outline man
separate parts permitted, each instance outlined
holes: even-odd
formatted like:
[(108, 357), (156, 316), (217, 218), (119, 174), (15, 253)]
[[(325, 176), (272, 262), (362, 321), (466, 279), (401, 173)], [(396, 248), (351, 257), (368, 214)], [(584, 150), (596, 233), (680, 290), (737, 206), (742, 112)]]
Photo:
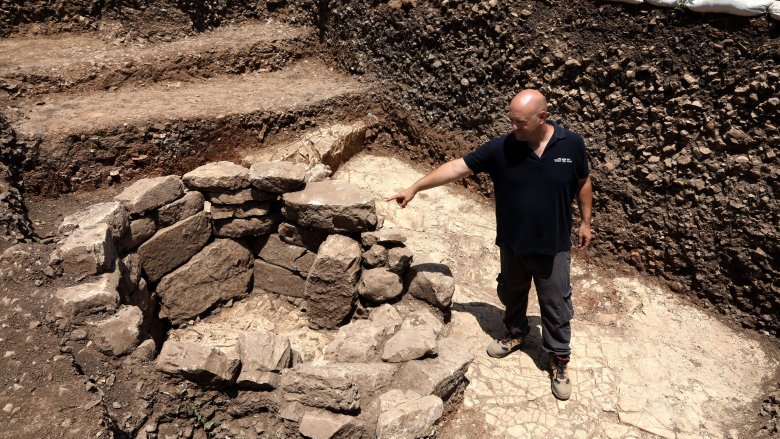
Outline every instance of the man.
[(547, 119), (546, 98), (537, 90), (523, 90), (512, 99), (508, 111), (512, 132), (491, 140), (464, 157), (445, 163), (407, 188), (386, 200), (395, 200), (403, 209), (418, 192), (442, 185), (479, 172), (487, 172), (493, 180), (496, 206), (497, 232), (496, 244), (500, 247), (501, 271), (497, 279), (498, 296), (505, 307), (506, 336), (489, 344), (486, 352), (493, 357), (504, 357), (521, 348), (530, 330), (527, 315), (528, 294), (532, 280), (536, 286), (543, 328), (542, 347), (550, 355), (551, 386), (554, 396), (563, 400), (570, 398), (571, 386), (567, 371), (570, 354), (571, 320), (574, 313), (571, 301), (570, 257), (573, 198), (577, 197), (581, 218), (578, 234), (578, 249), (586, 250), (591, 240), (591, 219), (592, 189), (585, 145), (580, 136)]

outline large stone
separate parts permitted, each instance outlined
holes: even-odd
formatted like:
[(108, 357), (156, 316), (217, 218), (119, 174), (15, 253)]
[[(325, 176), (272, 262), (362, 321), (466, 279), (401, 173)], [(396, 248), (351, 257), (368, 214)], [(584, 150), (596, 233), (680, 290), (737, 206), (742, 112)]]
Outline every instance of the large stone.
[(304, 412), (299, 425), (299, 431), (305, 438), (314, 439), (358, 439), (363, 437), (362, 429), (359, 425), (355, 417), (340, 414), (336, 414), (325, 411), (310, 411)]
[(155, 234), (157, 229), (154, 220), (151, 218), (140, 218), (130, 222), (130, 226), (120, 246), (122, 251), (132, 250), (150, 238)]
[(262, 217), (240, 218), (236, 218), (224, 220), (214, 220), (214, 233), (216, 237), (239, 238), (249, 236), (258, 236), (272, 233), (278, 226), (280, 219), (278, 215), (267, 215)]
[(281, 162), (261, 163), (255, 163), (251, 165), (249, 177), (253, 187), (268, 192), (280, 194), (298, 190), (304, 186), (307, 167), (303, 165), (289, 162)]
[(196, 214), (204, 209), (204, 197), (201, 192), (193, 191), (189, 191), (181, 198), (173, 202), (160, 207), (157, 211), (156, 221), (158, 227), (162, 228), (170, 226), (177, 222), (192, 216)]
[(285, 194), (282, 198), (284, 203), (284, 214), (287, 219), (302, 226), (315, 228), (335, 233), (350, 232), (361, 232), (375, 229), (377, 222), (377, 218), (374, 200), (370, 193), (348, 182), (333, 180), (309, 183), (304, 190)]
[(341, 235), (330, 235), (321, 246), (305, 284), (306, 306), (311, 327), (335, 328), (351, 314), (357, 296), (356, 283), (360, 268), (361, 250), (359, 243), (351, 238)]
[(233, 383), (237, 377), (241, 363), (239, 358), (230, 356), (216, 348), (203, 343), (198, 343), (186, 341), (168, 340), (164, 344), (156, 362), (157, 368), (167, 373), (180, 376), (204, 386), (220, 386)]
[(167, 318), (174, 324), (180, 324), (203, 313), (218, 303), (243, 296), (248, 292), (251, 280), (253, 259), (250, 251), (235, 241), (228, 239), (217, 239), (191, 258), (188, 262), (161, 279), (156, 291), (160, 298), (160, 317)]
[(358, 386), (359, 395), (365, 400), (378, 394), (393, 386), (395, 373), (398, 369), (398, 365), (394, 364), (378, 362), (360, 363), (353, 363), (333, 363), (333, 367), (337, 367), (342, 370), (354, 379)]
[(295, 298), (305, 298), (305, 280), (293, 272), (281, 267), (267, 263), (261, 260), (255, 260), (254, 265), (254, 288), (263, 290), (284, 296)]
[(109, 225), (104, 222), (87, 229), (80, 228), (73, 231), (52, 254), (51, 262), (61, 262), (65, 275), (78, 277), (103, 273), (112, 269), (116, 256), (116, 250)]
[(286, 242), (298, 246), (305, 247), (309, 250), (315, 253), (318, 251), (319, 247), (328, 236), (327, 232), (314, 229), (310, 229), (294, 224), (283, 222), (278, 226), (278, 233), (281, 239)]
[(434, 354), (437, 352), (437, 335), (433, 328), (426, 326), (420, 326), (412, 328), (402, 328), (396, 333), (385, 343), (381, 360), (394, 363), (403, 362), (417, 359)]
[(390, 228), (381, 228), (380, 230), (365, 232), (361, 234), (361, 240), (363, 247), (368, 248), (376, 244), (377, 244), (387, 247), (396, 247), (404, 245), (407, 239), (405, 233), (401, 230)]
[(352, 412), (360, 409), (360, 398), (357, 384), (351, 374), (336, 365), (308, 363), (304, 363), (292, 369), (287, 369), (283, 371), (280, 387), (284, 398), (288, 401), (297, 401), (307, 406), (322, 408), (338, 412)]
[(112, 316), (95, 323), (90, 332), (92, 340), (96, 347), (105, 354), (116, 356), (121, 356), (132, 352), (141, 340), (141, 328), (143, 321), (143, 315), (141, 310), (135, 306), (123, 306)]
[(237, 205), (220, 205), (216, 204), (211, 206), (211, 215), (213, 219), (245, 218), (265, 216), (271, 212), (271, 206), (270, 202), (253, 202), (255, 201)]
[(151, 282), (155, 282), (187, 261), (204, 246), (211, 236), (211, 222), (207, 212), (201, 212), (193, 216), (158, 231), (154, 236), (139, 247), (138, 254), (144, 271)]
[(377, 398), (380, 412), (388, 411), (399, 405), (422, 398), (423, 396), (412, 390), (406, 390), (392, 389), (382, 394)]
[(190, 189), (210, 192), (233, 191), (249, 188), (249, 170), (241, 166), (228, 161), (220, 161), (205, 164), (185, 174), (182, 178), (185, 185)]
[(436, 357), (404, 363), (396, 375), (396, 380), (399, 384), (400, 389), (413, 390), (423, 395), (435, 395), (443, 399), (447, 400), (465, 379), (465, 374), (474, 356), (463, 343), (451, 337), (438, 340), (438, 353)]
[(116, 241), (123, 237), (129, 225), (128, 214), (126, 209), (118, 201), (108, 202), (95, 204), (83, 210), (71, 215), (65, 217), (59, 228), (59, 233), (66, 234), (78, 228), (87, 229), (99, 224), (107, 224), (111, 231), (112, 238)]
[(405, 402), (385, 411), (381, 412), (377, 426), (377, 439), (402, 439), (431, 437), (435, 431), (434, 425), (443, 414), (443, 400), (435, 395), (430, 395), (418, 399)]
[(64, 314), (62, 315), (70, 320), (79, 319), (91, 315), (116, 309), (119, 303), (120, 296), (117, 290), (121, 275), (117, 272), (102, 275), (95, 281), (81, 284), (58, 290), (54, 295), (58, 302), (57, 309)]
[(142, 179), (137, 181), (120, 193), (114, 199), (122, 204), (128, 211), (132, 215), (137, 215), (173, 202), (183, 195), (185, 188), (180, 177), (173, 175)]
[(393, 273), (382, 267), (379, 268), (365, 269), (361, 272), (361, 276), (358, 285), (358, 291), (360, 296), (373, 303), (381, 303), (390, 301), (396, 299), (402, 295), (403, 291), (403, 283), (401, 279), (397, 274)]
[(362, 257), (363, 261), (362, 262), (364, 267), (369, 268), (383, 267), (387, 265), (388, 259), (388, 252), (386, 248), (377, 244), (375, 244), (367, 250), (363, 252)]
[(381, 342), (394, 332), (395, 328), (380, 325), (368, 320), (357, 320), (339, 328), (335, 337), (324, 349), (324, 358), (332, 361), (350, 363), (354, 362), (359, 363), (379, 360), (381, 351)]
[(280, 378), (280, 372), (289, 366), (291, 359), (291, 347), (288, 339), (272, 333), (257, 331), (243, 333), (238, 339), (238, 349), (242, 365), (240, 373), (236, 382), (239, 386), (257, 389), (271, 389), (276, 387)]
[(255, 201), (265, 201), (277, 199), (277, 194), (268, 193), (254, 188), (249, 188), (235, 191), (225, 191), (217, 193), (207, 193), (208, 201), (214, 204), (221, 205), (238, 205)]
[(413, 255), (409, 249), (405, 247), (397, 247), (388, 249), (388, 270), (400, 275), (404, 275), (412, 263)]
[(444, 328), (444, 325), (438, 317), (437, 317), (426, 308), (418, 309), (411, 312), (405, 317), (401, 325), (401, 329), (408, 329), (422, 327), (430, 327), (437, 335), (441, 334)]
[(446, 265), (431, 263), (414, 264), (410, 267), (406, 275), (409, 283), (408, 292), (414, 297), (442, 309), (446, 309), (450, 307), (452, 303), (452, 299), (455, 289), (455, 284), (450, 269)]
[(272, 234), (257, 239), (254, 244), (255, 254), (266, 262), (280, 266), (292, 271), (299, 271), (296, 261), (307, 252), (306, 248), (286, 243), (280, 239), (279, 234)]

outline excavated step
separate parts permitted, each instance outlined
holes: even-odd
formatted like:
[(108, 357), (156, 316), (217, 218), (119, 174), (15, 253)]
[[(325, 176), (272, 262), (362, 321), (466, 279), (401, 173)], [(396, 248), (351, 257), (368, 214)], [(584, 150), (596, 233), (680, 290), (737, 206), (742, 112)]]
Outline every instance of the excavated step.
[(105, 182), (113, 171), (124, 181), (143, 173), (162, 173), (185, 172), (209, 160), (231, 157), (234, 151), (251, 149), (261, 144), (266, 130), (297, 123), (312, 123), (316, 118), (348, 116), (359, 108), (371, 86), (354, 78), (334, 71), (318, 60), (306, 59), (275, 72), (226, 75), (184, 83), (161, 83), (143, 87), (126, 87), (110, 92), (88, 92), (72, 94), (55, 94), (25, 100), (15, 112), (8, 112), (19, 139), (35, 145), (38, 153), (37, 166), (24, 175), (27, 192), (55, 194), (83, 187), (96, 187)]
[(123, 44), (107, 41), (98, 34), (72, 35), (68, 34), (27, 37), (19, 36), (0, 40), (0, 82), (12, 94), (59, 91), (70, 88), (79, 89), (105, 89), (122, 84), (186, 79), (192, 77), (207, 77), (217, 73), (240, 73), (246, 71), (279, 69), (291, 60), (301, 58), (311, 45), (311, 29), (276, 23), (251, 22), (243, 24), (227, 26), (180, 40), (164, 43), (145, 43)]

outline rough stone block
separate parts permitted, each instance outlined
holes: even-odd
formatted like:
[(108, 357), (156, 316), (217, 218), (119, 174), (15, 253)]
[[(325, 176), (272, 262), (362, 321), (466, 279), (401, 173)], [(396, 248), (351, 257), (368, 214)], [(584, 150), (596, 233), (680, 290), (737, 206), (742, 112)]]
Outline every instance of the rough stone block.
[(170, 203), (178, 199), (183, 195), (185, 188), (180, 177), (173, 175), (142, 179), (137, 181), (115, 197), (115, 200), (119, 202), (126, 208), (130, 215), (138, 215), (143, 213)]
[(217, 239), (195, 255), (186, 263), (161, 279), (156, 291), (160, 298), (160, 317), (167, 318), (174, 324), (182, 323), (201, 314), (220, 302), (243, 296), (248, 292), (251, 280), (253, 259), (250, 251), (240, 244), (230, 239)]
[(330, 180), (328, 181), (309, 183), (304, 190), (285, 194), (282, 197), (284, 204), (284, 214), (287, 219), (304, 227), (310, 227), (334, 233), (353, 232), (361, 232), (375, 229), (377, 222), (377, 218), (374, 200), (370, 193), (348, 182), (342, 181)]
[(361, 241), (364, 248), (369, 248), (374, 245), (378, 244), (389, 248), (402, 246), (406, 243), (407, 238), (404, 232), (400, 230), (391, 228), (382, 228), (377, 230), (365, 232), (361, 234)]
[(267, 201), (277, 199), (277, 194), (268, 193), (254, 188), (249, 188), (235, 191), (224, 191), (217, 193), (208, 193), (206, 194), (208, 201), (216, 205), (238, 205), (255, 201)]
[(400, 439), (430, 437), (436, 432), (434, 425), (443, 414), (443, 400), (435, 395), (430, 395), (400, 404), (386, 411), (381, 412), (377, 426), (377, 439)]
[(159, 228), (167, 227), (187, 218), (197, 214), (204, 209), (204, 197), (202, 193), (195, 191), (189, 191), (180, 199), (161, 207), (157, 210), (156, 223)]
[(112, 269), (116, 256), (116, 251), (109, 224), (101, 223), (87, 229), (80, 228), (73, 231), (52, 254), (51, 262), (61, 262), (65, 275), (78, 277), (103, 273)]
[(307, 252), (306, 248), (286, 243), (280, 239), (279, 234), (271, 234), (257, 239), (253, 244), (256, 255), (265, 261), (272, 264), (280, 266), (292, 271), (299, 271), (296, 261)]
[(221, 386), (233, 383), (238, 375), (241, 362), (238, 357), (232, 357), (214, 347), (205, 344), (185, 341), (169, 340), (164, 343), (156, 362), (157, 368), (167, 373), (180, 376), (204, 386)]
[(369, 268), (383, 267), (387, 265), (388, 259), (388, 252), (386, 248), (377, 244), (375, 244), (367, 250), (363, 252), (362, 257), (363, 261), (362, 262), (364, 267)]
[(314, 229), (308, 229), (295, 224), (283, 222), (278, 226), (278, 234), (282, 240), (290, 244), (306, 248), (315, 253), (318, 251), (319, 247), (328, 236), (327, 232)]
[(395, 363), (419, 359), (437, 353), (437, 335), (433, 328), (426, 326), (419, 326), (412, 328), (402, 328), (396, 333), (385, 343), (382, 355), (382, 360), (385, 361)]
[(406, 315), (401, 325), (401, 329), (408, 329), (420, 327), (430, 327), (438, 335), (443, 331), (444, 325), (438, 317), (437, 317), (427, 309), (424, 308), (415, 310)]
[(143, 321), (143, 315), (140, 309), (135, 306), (122, 306), (114, 315), (98, 322), (94, 323), (90, 331), (93, 342), (99, 350), (108, 355), (121, 356), (132, 352), (141, 340), (141, 328)]
[(469, 365), (473, 360), (474, 356), (463, 343), (453, 337), (438, 340), (438, 356), (404, 363), (396, 375), (396, 380), (400, 385), (400, 389), (413, 390), (424, 395), (435, 395), (443, 399), (447, 400), (463, 381)]
[(281, 218), (277, 215), (268, 215), (262, 217), (242, 218), (238, 218), (223, 220), (214, 220), (214, 233), (216, 237), (239, 238), (247, 236), (258, 236), (272, 233), (277, 227)]
[(63, 234), (67, 234), (78, 228), (87, 229), (95, 226), (99, 224), (108, 224), (112, 238), (116, 241), (123, 237), (129, 225), (129, 216), (127, 211), (118, 201), (108, 202), (95, 204), (83, 210), (71, 215), (65, 217), (59, 228), (59, 233)]
[(341, 235), (330, 235), (321, 246), (305, 284), (305, 291), (310, 324), (315, 327), (334, 328), (351, 314), (357, 296), (356, 281), (360, 269), (361, 249), (359, 243), (351, 238)]
[(280, 378), (280, 372), (289, 366), (291, 359), (291, 349), (289, 340), (276, 334), (258, 331), (243, 333), (238, 339), (238, 349), (242, 365), (237, 381), (238, 386), (257, 389), (271, 389), (276, 387)]
[(193, 216), (158, 231), (154, 236), (139, 247), (138, 254), (144, 271), (151, 282), (155, 282), (187, 261), (204, 246), (211, 236), (211, 222), (207, 212), (201, 212)]
[(211, 215), (213, 219), (247, 218), (254, 217), (261, 217), (271, 213), (271, 205), (269, 201), (261, 202), (253, 202), (255, 201), (237, 205), (211, 205)]
[(335, 337), (324, 349), (324, 358), (331, 361), (347, 363), (361, 363), (379, 360), (381, 351), (381, 343), (388, 335), (392, 333), (394, 328), (376, 324), (368, 320), (357, 320), (339, 328)]
[(357, 384), (352, 376), (337, 365), (305, 363), (291, 369), (285, 369), (283, 372), (280, 387), (283, 397), (288, 401), (297, 401), (307, 406), (322, 408), (338, 412), (352, 412), (360, 409), (360, 398)]
[(241, 166), (228, 161), (220, 161), (205, 164), (185, 174), (182, 178), (183, 182), (189, 189), (210, 192), (234, 191), (248, 188), (250, 186), (249, 179), (249, 170)]
[(398, 275), (382, 267), (362, 270), (360, 280), (358, 284), (358, 291), (360, 296), (373, 303), (381, 303), (390, 301), (396, 299), (402, 295), (403, 291), (403, 283), (401, 279)]
[(124, 251), (132, 250), (150, 238), (155, 234), (157, 229), (154, 220), (151, 218), (140, 218), (130, 222), (130, 225), (128, 230), (120, 245), (121, 250)]
[(65, 317), (71, 320), (82, 318), (86, 316), (116, 309), (119, 303), (119, 294), (117, 290), (119, 283), (120, 277), (119, 273), (110, 273), (102, 275), (95, 281), (81, 284), (58, 290), (54, 295), (58, 302), (57, 308), (63, 313)]
[(259, 163), (255, 163), (251, 165), (250, 172), (250, 180), (253, 187), (268, 192), (280, 194), (298, 190), (304, 186), (307, 167), (303, 165), (289, 162), (279, 161), (281, 162)]
[(402, 276), (404, 275), (410, 266), (413, 260), (413, 254), (407, 247), (396, 247), (388, 250), (388, 270)]
[(264, 290), (272, 293), (294, 298), (305, 298), (305, 279), (286, 269), (260, 260), (255, 260), (254, 265), (254, 288)]
[(303, 414), (299, 426), (299, 433), (306, 438), (313, 439), (355, 439), (364, 438), (361, 426), (355, 417), (340, 414), (336, 414), (321, 410), (315, 411), (309, 410)]
[(408, 281), (408, 292), (414, 297), (442, 309), (446, 309), (450, 307), (452, 303), (452, 299), (455, 289), (455, 284), (450, 269), (446, 265), (431, 263), (414, 264), (410, 267), (406, 274)]

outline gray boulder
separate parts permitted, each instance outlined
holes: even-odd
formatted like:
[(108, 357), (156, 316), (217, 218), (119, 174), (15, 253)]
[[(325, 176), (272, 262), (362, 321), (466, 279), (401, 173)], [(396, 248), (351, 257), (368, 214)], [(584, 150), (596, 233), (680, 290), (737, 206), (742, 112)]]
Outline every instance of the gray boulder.
[(242, 333), (238, 341), (238, 349), (242, 365), (241, 370), (236, 382), (239, 386), (256, 389), (271, 389), (277, 387), (281, 371), (289, 366), (291, 359), (291, 349), (289, 340), (276, 334), (258, 331)]
[(299, 432), (303, 437), (311, 439), (359, 439), (364, 437), (362, 429), (359, 423), (355, 417), (340, 414), (336, 414), (321, 410), (314, 411), (310, 410), (305, 412), (301, 418), (299, 426)]
[(322, 245), (312, 266), (305, 284), (305, 292), (310, 325), (314, 327), (334, 328), (351, 314), (357, 295), (356, 283), (360, 267), (361, 249), (358, 242), (348, 237), (341, 235), (330, 235)]
[(385, 343), (381, 360), (394, 363), (403, 362), (417, 359), (437, 353), (437, 335), (433, 328), (426, 326), (420, 326), (412, 328), (402, 328), (396, 333)]
[(158, 227), (162, 228), (170, 226), (177, 222), (192, 216), (198, 213), (204, 209), (204, 197), (201, 192), (193, 191), (189, 191), (181, 198), (173, 202), (160, 207), (157, 211), (156, 222)]
[(307, 167), (303, 165), (289, 162), (279, 161), (281, 162), (261, 163), (255, 163), (251, 165), (250, 172), (250, 180), (253, 187), (268, 192), (280, 194), (298, 190), (304, 186)]
[(94, 323), (90, 331), (92, 341), (99, 350), (107, 355), (120, 356), (130, 353), (137, 347), (141, 340), (141, 328), (143, 321), (143, 315), (141, 310), (135, 306), (122, 306), (114, 315), (98, 322)]
[(401, 329), (409, 329), (421, 327), (430, 327), (437, 335), (441, 334), (444, 328), (443, 322), (426, 308), (417, 309), (406, 315), (401, 325)]
[(367, 320), (357, 320), (339, 328), (335, 337), (324, 349), (324, 358), (331, 361), (347, 363), (363, 363), (379, 360), (382, 341), (392, 334), (395, 328), (386, 326)]
[(450, 269), (446, 265), (431, 263), (421, 263), (410, 266), (406, 274), (409, 283), (408, 292), (414, 297), (441, 309), (446, 309), (450, 307), (452, 303), (452, 297), (455, 291), (455, 284)]
[(111, 273), (102, 275), (93, 282), (79, 284), (71, 287), (60, 289), (53, 294), (57, 302), (56, 308), (62, 316), (70, 320), (74, 320), (98, 313), (115, 310), (118, 306), (120, 297), (117, 290), (120, 278), (119, 273)]
[(205, 164), (185, 174), (182, 178), (185, 185), (190, 189), (209, 192), (234, 191), (250, 187), (249, 180), (249, 170), (241, 166), (228, 161), (220, 161)]
[(230, 356), (216, 348), (205, 344), (186, 341), (169, 340), (164, 343), (156, 362), (157, 368), (172, 375), (177, 375), (204, 386), (223, 386), (233, 383), (237, 377), (241, 363), (238, 357)]
[(185, 188), (180, 177), (173, 175), (142, 179), (137, 181), (120, 193), (114, 199), (119, 202), (126, 208), (130, 215), (138, 215), (170, 203), (178, 199), (183, 195)]
[(388, 261), (388, 270), (395, 273), (403, 276), (410, 266), (413, 260), (413, 254), (408, 248), (404, 247), (389, 248), (387, 257)]
[(388, 252), (386, 248), (377, 244), (375, 244), (372, 246), (362, 254), (363, 264), (364, 267), (369, 268), (383, 267), (383, 266), (387, 265), (388, 259)]
[(216, 204), (211, 206), (211, 215), (213, 219), (245, 218), (265, 216), (271, 212), (271, 205), (269, 201), (257, 202), (253, 201), (237, 205), (218, 205)]
[(398, 275), (381, 267), (362, 270), (360, 280), (358, 284), (358, 291), (360, 296), (373, 303), (381, 303), (390, 301), (396, 299), (402, 295), (403, 291), (403, 283), (401, 279)]
[(285, 222), (282, 222), (278, 228), (278, 233), (280, 237), (284, 242), (301, 247), (305, 247), (309, 250), (315, 253), (318, 251), (319, 247), (328, 236), (327, 232), (314, 229), (305, 228), (298, 225)]
[(118, 201), (108, 202), (95, 204), (83, 210), (71, 215), (65, 217), (58, 231), (62, 234), (67, 234), (78, 228), (87, 229), (95, 226), (99, 224), (108, 224), (112, 238), (116, 241), (123, 237), (129, 225), (128, 214), (126, 209)]
[(387, 247), (393, 247), (402, 246), (406, 242), (407, 238), (404, 232), (398, 229), (388, 228), (382, 228), (377, 230), (365, 232), (361, 234), (361, 242), (365, 249), (377, 244)]
[(305, 227), (310, 227), (335, 233), (350, 232), (361, 232), (375, 229), (377, 222), (377, 218), (374, 200), (370, 193), (348, 182), (333, 180), (309, 183), (304, 190), (285, 194), (282, 198), (284, 203), (284, 215), (289, 220)]
[(61, 263), (65, 275), (77, 277), (104, 273), (112, 269), (116, 256), (116, 250), (109, 225), (101, 223), (87, 229), (80, 228), (73, 231), (52, 254), (50, 263)]
[(249, 188), (233, 191), (224, 191), (217, 193), (206, 193), (209, 202), (219, 205), (238, 205), (255, 201), (265, 201), (277, 199), (277, 194), (268, 193), (254, 188)]
[(475, 357), (463, 343), (451, 337), (438, 340), (438, 355), (435, 357), (403, 363), (396, 376), (396, 380), (400, 385), (400, 389), (413, 390), (423, 395), (435, 395), (445, 400), (449, 398), (453, 393), (464, 381), (466, 370)]
[(156, 232), (156, 225), (153, 219), (144, 217), (131, 221), (127, 232), (120, 244), (121, 251), (127, 251), (135, 248), (153, 236)]
[(254, 245), (255, 251), (258, 257), (267, 262), (275, 265), (280, 266), (292, 271), (299, 271), (296, 261), (307, 252), (306, 248), (286, 243), (280, 239), (279, 234), (272, 234), (257, 239)]
[(191, 258), (188, 262), (161, 279), (156, 291), (160, 299), (160, 317), (167, 318), (174, 324), (180, 324), (203, 313), (218, 303), (243, 296), (248, 292), (251, 280), (253, 259), (250, 251), (235, 241), (227, 239), (217, 239)]
[(259, 289), (284, 296), (294, 298), (305, 298), (305, 280), (293, 272), (284, 268), (257, 259), (254, 263), (254, 288)]
[(204, 246), (211, 236), (211, 222), (207, 212), (201, 212), (193, 216), (178, 222), (171, 226), (159, 230), (154, 236), (139, 247), (138, 254), (144, 271), (151, 282), (155, 282), (187, 261)]
[(308, 406), (326, 409), (337, 412), (352, 412), (360, 409), (360, 398), (357, 384), (352, 376), (337, 365), (305, 363), (291, 369), (285, 369), (283, 372), (280, 387), (283, 397), (288, 401), (296, 401)]
[(214, 220), (214, 233), (216, 237), (239, 238), (247, 236), (258, 236), (272, 233), (278, 226), (280, 219), (278, 215), (269, 215), (261, 217), (241, 218), (236, 218), (224, 220)]

